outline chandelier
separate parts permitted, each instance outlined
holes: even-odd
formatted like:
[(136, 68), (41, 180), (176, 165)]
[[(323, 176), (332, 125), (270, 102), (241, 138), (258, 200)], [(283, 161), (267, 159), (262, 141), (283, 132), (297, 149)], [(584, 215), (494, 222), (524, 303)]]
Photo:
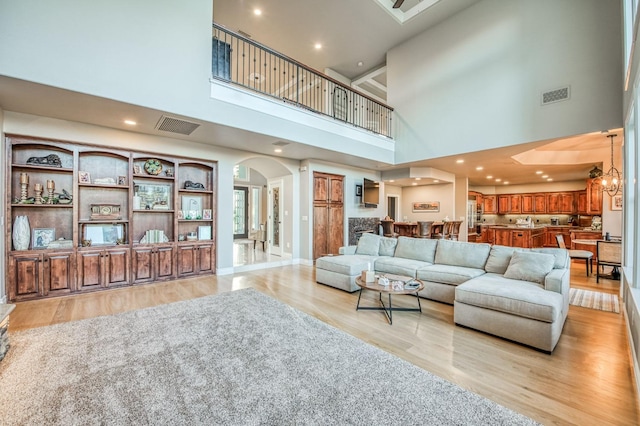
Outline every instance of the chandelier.
[(606, 136), (610, 138), (611, 150), (611, 165), (608, 171), (601, 176), (600, 181), (602, 186), (602, 190), (611, 196), (614, 196), (620, 191), (622, 184), (621, 174), (614, 164), (613, 138), (618, 135), (614, 134), (610, 134)]

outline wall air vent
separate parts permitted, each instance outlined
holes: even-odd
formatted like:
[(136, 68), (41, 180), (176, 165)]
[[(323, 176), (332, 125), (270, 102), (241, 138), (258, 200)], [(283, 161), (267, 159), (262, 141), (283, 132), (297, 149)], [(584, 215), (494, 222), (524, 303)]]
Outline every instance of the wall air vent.
[(162, 131), (176, 133), (184, 135), (189, 135), (199, 127), (200, 127), (200, 124), (190, 122), (183, 120), (165, 116), (162, 116), (156, 125), (156, 129)]
[(542, 93), (542, 105), (563, 101), (570, 99), (570, 86), (560, 88)]

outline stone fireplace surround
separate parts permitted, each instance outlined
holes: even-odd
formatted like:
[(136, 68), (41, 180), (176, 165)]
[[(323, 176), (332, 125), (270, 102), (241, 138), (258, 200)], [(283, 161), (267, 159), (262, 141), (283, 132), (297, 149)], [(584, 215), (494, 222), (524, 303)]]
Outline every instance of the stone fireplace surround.
[(362, 233), (369, 232), (377, 234), (380, 234), (380, 219), (376, 217), (365, 217), (363, 218), (348, 218), (348, 228), (349, 236), (348, 245), (356, 245), (359, 238)]

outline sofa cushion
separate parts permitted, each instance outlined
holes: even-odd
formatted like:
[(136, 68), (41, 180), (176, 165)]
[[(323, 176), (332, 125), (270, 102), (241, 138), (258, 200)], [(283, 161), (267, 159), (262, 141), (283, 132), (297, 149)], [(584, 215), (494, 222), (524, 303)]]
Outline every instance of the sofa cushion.
[(359, 239), (356, 250), (356, 254), (363, 255), (378, 256), (379, 252), (380, 240), (381, 236), (371, 233), (363, 233)]
[(515, 248), (511, 247), (498, 245), (493, 245), (491, 249), (490, 253), (484, 268), (487, 273), (505, 274), (510, 261)]
[(563, 296), (556, 292), (544, 290), (540, 285), (525, 281), (509, 279), (497, 274), (488, 273), (455, 287), (455, 303), (461, 303), (551, 323), (561, 318), (563, 310)]
[(416, 277), (416, 271), (430, 264), (428, 263), (417, 260), (394, 257), (379, 257), (375, 263), (375, 270), (378, 272), (394, 274), (406, 276), (414, 278)]
[(370, 264), (373, 270), (374, 261), (378, 258), (366, 255), (359, 255), (332, 256), (327, 256), (316, 259), (316, 269), (322, 269), (350, 276), (360, 275), (362, 271), (368, 269)]
[(564, 269), (569, 268), (569, 258), (567, 249), (558, 248), (554, 248), (548, 247), (550, 248), (535, 248), (531, 249), (531, 251), (540, 253), (551, 254), (555, 257), (554, 269)]
[(438, 240), (404, 237), (398, 237), (398, 241), (394, 256), (400, 258), (410, 259), (434, 263), (437, 244)]
[(379, 256), (394, 256), (394, 255), (398, 241), (397, 238), (385, 237), (380, 237)]
[(437, 240), (437, 247), (434, 263), (438, 264), (467, 267), (479, 269), (483, 269), (488, 258), (491, 247), (488, 243), (473, 243), (445, 240)]
[(543, 284), (545, 276), (553, 269), (555, 262), (555, 256), (550, 254), (520, 251), (516, 250), (512, 255), (508, 267), (504, 274), (505, 278), (527, 281)]
[(423, 280), (452, 285), (458, 285), (467, 281), (472, 278), (477, 277), (486, 273), (483, 269), (460, 267), (462, 266), (457, 266), (438, 264), (434, 264), (417, 269), (416, 278)]

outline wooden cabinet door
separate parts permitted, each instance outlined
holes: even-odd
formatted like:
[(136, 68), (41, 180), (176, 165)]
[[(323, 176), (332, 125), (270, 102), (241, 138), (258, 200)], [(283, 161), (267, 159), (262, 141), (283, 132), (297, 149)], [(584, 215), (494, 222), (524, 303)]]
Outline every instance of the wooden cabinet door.
[(543, 214), (547, 212), (547, 202), (546, 194), (543, 193), (533, 194), (534, 204), (534, 212), (539, 214)]
[(331, 177), (329, 181), (330, 189), (330, 194), (329, 202), (334, 203), (343, 203), (343, 179), (340, 177)]
[(530, 231), (521, 230), (523, 231), (515, 230), (517, 231), (512, 231), (511, 236), (511, 244), (513, 247), (530, 248), (529, 236), (530, 238)]
[(74, 270), (74, 254), (70, 252), (62, 253), (54, 253), (43, 255), (44, 265), (44, 284), (45, 294), (61, 292), (69, 292), (75, 289)]
[(534, 195), (532, 194), (523, 194), (521, 195), (522, 207), (522, 213), (528, 214), (533, 213), (535, 213), (534, 202)]
[(84, 251), (78, 253), (78, 289), (83, 290), (89, 288), (94, 288), (102, 285), (104, 272), (103, 270), (102, 251)]
[(10, 279), (9, 296), (10, 300), (19, 300), (39, 296), (43, 294), (41, 262), (41, 255), (35, 254), (33, 255), (18, 255), (10, 257)]
[(496, 195), (484, 195), (483, 200), (484, 210), (484, 214), (494, 214), (498, 211), (496, 209), (497, 205), (496, 200)]
[(507, 246), (511, 246), (511, 236), (512, 230), (508, 229), (495, 229), (495, 234), (493, 244)]
[(500, 195), (497, 197), (498, 201), (498, 209), (497, 213), (500, 214), (506, 214), (510, 212), (510, 196), (508, 195)]
[(551, 193), (547, 194), (547, 212), (550, 213), (559, 213), (560, 211), (560, 200), (559, 193)]
[(329, 248), (328, 244), (329, 240), (329, 213), (327, 205), (318, 205), (313, 207), (314, 217), (314, 241), (313, 245), (314, 249), (314, 260), (329, 253)]
[(154, 279), (153, 270), (153, 247), (137, 247), (133, 249), (132, 258), (132, 264), (133, 282), (136, 283), (150, 282)]
[(587, 182), (587, 214), (596, 215), (602, 215), (602, 210), (603, 196), (600, 184), (598, 179), (589, 179)]
[(586, 190), (584, 191), (578, 191), (576, 194), (577, 213), (580, 214), (588, 214), (588, 201), (587, 192)]
[(214, 263), (215, 255), (215, 250), (213, 244), (209, 245), (202, 245), (198, 247), (197, 255), (198, 261), (198, 273), (202, 274), (209, 273), (213, 273), (214, 269), (215, 261)]
[(329, 205), (329, 234), (328, 253), (337, 255), (339, 252), (339, 248), (344, 245), (344, 228), (343, 209), (342, 205), (337, 206), (333, 205)]
[(155, 269), (156, 279), (168, 279), (174, 277), (174, 250), (172, 246), (162, 246), (157, 248), (156, 253), (156, 265)]
[(573, 193), (559, 193), (559, 199), (560, 209), (559, 213), (566, 214), (571, 214), (575, 213), (574, 204), (574, 200), (575, 198)]
[(130, 251), (127, 247), (120, 249), (111, 249), (106, 251), (103, 258), (103, 261), (105, 265), (104, 272), (104, 286), (126, 285), (130, 283), (129, 275), (130, 267)]
[(329, 176), (321, 174), (314, 173), (314, 190), (313, 194), (314, 198), (314, 202), (327, 202), (329, 199)]
[(521, 205), (521, 195), (519, 194), (513, 194), (509, 196), (509, 213), (521, 213), (522, 210)]
[(183, 277), (193, 275), (195, 275), (197, 271), (197, 253), (196, 248), (192, 245), (187, 246), (182, 246), (178, 247), (177, 251), (178, 261), (178, 276)]

